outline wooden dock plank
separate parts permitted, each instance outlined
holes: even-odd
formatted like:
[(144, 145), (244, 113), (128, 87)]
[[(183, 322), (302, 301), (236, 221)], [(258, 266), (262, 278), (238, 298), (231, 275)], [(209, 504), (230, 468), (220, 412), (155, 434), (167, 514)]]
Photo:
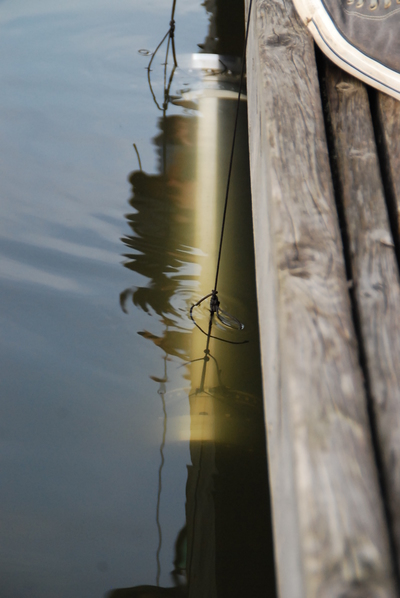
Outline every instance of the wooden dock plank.
[(295, 13), (291, 2), (282, 0), (254, 0), (247, 61), (252, 184), (257, 278), (265, 400), (279, 596), (283, 598), (302, 598), (350, 596), (395, 597), (387, 534), (370, 435), (365, 395), (347, 288), (340, 234), (333, 194), (312, 42)]
[[(345, 73), (330, 62), (326, 60), (326, 85), (341, 197), (347, 229), (354, 289), (367, 366), (369, 387), (375, 419), (395, 540), (400, 555), (400, 320), (400, 288), (397, 262), (387, 212), (367, 92), (363, 84)], [(395, 119), (388, 116), (387, 124), (396, 127)]]

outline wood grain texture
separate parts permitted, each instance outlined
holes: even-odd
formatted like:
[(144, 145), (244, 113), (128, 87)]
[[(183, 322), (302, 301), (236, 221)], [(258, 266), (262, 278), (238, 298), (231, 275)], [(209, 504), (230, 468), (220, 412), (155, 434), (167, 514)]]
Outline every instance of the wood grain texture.
[(391, 188), (394, 195), (397, 213), (397, 227), (400, 236), (400, 102), (385, 94), (379, 92), (377, 106), (378, 112), (378, 116), (382, 133), (382, 139), (385, 150), (385, 154), (384, 158), (386, 162), (385, 167), (386, 173), (384, 174), (388, 177)]
[(349, 246), (354, 289), (367, 365), (370, 392), (375, 419), (395, 539), (399, 555), (400, 551), (400, 316), (400, 288), (397, 262), (386, 207), (367, 93), (364, 85), (329, 62), (326, 62), (326, 77), (327, 93), (339, 179), (339, 185), (349, 241)]
[(280, 598), (395, 597), (387, 537), (366, 410), (366, 401), (352, 321), (342, 249), (332, 188), (313, 47), (290, 2), (282, 0), (254, 0), (248, 51), (248, 85), (251, 165), (256, 261), (263, 373), (278, 582)]

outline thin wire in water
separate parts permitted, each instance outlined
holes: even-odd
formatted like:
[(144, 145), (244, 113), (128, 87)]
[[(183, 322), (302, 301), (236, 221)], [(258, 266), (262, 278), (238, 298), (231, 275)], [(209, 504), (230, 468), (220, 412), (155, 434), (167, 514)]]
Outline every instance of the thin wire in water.
[[(242, 64), (236, 111), (228, 173), (223, 214), (221, 228), (219, 248), (218, 252), (214, 287), (210, 293), (206, 295), (195, 304), (191, 306), (190, 313), (190, 317), (196, 326), (204, 334), (214, 339), (234, 344), (242, 344), (247, 341), (236, 342), (212, 336), (211, 331), (212, 323), (214, 315), (223, 323), (232, 328), (242, 329), (243, 325), (233, 316), (221, 310), (218, 298), (218, 280), (219, 276), (226, 219), (229, 197), (230, 185), (233, 166), (233, 162), (240, 107), (241, 96), (244, 79), (247, 46), (252, 6), (253, 0), (250, 0), (249, 5), (246, 28), (244, 45), (242, 57)], [(210, 297), (210, 324), (208, 333), (203, 330), (196, 322), (193, 311), (197, 307), (205, 300)]]

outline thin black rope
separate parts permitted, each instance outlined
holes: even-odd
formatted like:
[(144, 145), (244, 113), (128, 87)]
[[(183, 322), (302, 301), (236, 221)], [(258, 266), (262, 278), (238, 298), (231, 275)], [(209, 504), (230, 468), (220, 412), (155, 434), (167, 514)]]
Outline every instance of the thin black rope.
[[(241, 96), (244, 78), (246, 61), (246, 54), (250, 25), (251, 12), (253, 0), (250, 0), (249, 5), (247, 20), (242, 58), (241, 74), (238, 95), (233, 134), (230, 158), (228, 170), (227, 182), (223, 214), (221, 228), (219, 248), (218, 253), (214, 286), (211, 292), (195, 304), (191, 306), (190, 313), (190, 317), (198, 329), (205, 335), (215, 339), (233, 344), (242, 344), (249, 341), (242, 341), (238, 342), (230, 341), (217, 337), (211, 336), (211, 325), (207, 334), (197, 323), (193, 315), (193, 309), (202, 303), (206, 299), (210, 296), (210, 323), (212, 324), (214, 314), (218, 315), (220, 311), (220, 303), (217, 296), (218, 292), (217, 287), (221, 261), (223, 242), (226, 220), (233, 163), (240, 108)], [(236, 318), (230, 316), (235, 322)]]
[(220, 266), (221, 260), (223, 240), (225, 227), (227, 210), (229, 195), (231, 177), (233, 166), (233, 162), (238, 122), (240, 108), (241, 94), (244, 78), (246, 59), (246, 53), (251, 13), (252, 5), (252, 0), (250, 0), (249, 6), (244, 45), (242, 57), (242, 65), (240, 82), (235, 119), (231, 152), (228, 173), (224, 209), (221, 230), (220, 242), (217, 263), (215, 280), (213, 294), (217, 295), (217, 289)]

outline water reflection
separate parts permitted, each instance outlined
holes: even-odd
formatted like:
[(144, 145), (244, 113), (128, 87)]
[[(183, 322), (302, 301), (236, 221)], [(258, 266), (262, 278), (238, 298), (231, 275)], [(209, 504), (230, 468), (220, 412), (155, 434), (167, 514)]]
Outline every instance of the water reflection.
[[(195, 253), (192, 247), (193, 233), (193, 197), (195, 182), (195, 143), (196, 119), (175, 115), (160, 119), (159, 124), (160, 133), (154, 140), (157, 150), (161, 174), (149, 175), (141, 171), (134, 171), (129, 178), (132, 188), (132, 196), (129, 202), (135, 212), (126, 215), (133, 234), (122, 238), (125, 245), (132, 251), (124, 254), (126, 267), (146, 277), (149, 281), (146, 286), (125, 290), (120, 296), (121, 306), (125, 312), (128, 308), (128, 302), (131, 298), (135, 305), (147, 312), (151, 310), (163, 319), (166, 324), (180, 326), (182, 315), (175, 298), (190, 296), (195, 277), (191, 272), (191, 265), (195, 263)], [(173, 355), (179, 343), (175, 338), (169, 345)]]
[[(120, 296), (121, 308), (127, 312), (131, 302), (145, 312), (156, 315), (164, 325), (160, 336), (145, 330), (138, 333), (164, 351), (164, 376), (152, 378), (158, 383), (163, 412), (163, 434), (160, 447), (159, 481), (156, 520), (159, 532), (156, 584), (113, 590), (109, 598), (168, 596), (186, 596), (198, 598), (275, 595), (259, 353), (247, 137), (247, 118), (245, 96), (240, 103), (237, 137), (218, 288), (223, 313), (219, 319), (209, 315), (208, 302), (198, 302), (213, 289), (220, 238), (226, 186), (239, 86), (238, 60), (243, 44), (243, 5), (242, 1), (208, 0), (205, 4), (211, 15), (209, 34), (194, 61), (203, 71), (202, 86), (173, 99), (175, 103), (189, 110), (186, 115), (167, 115), (165, 93), (162, 118), (158, 121), (158, 134), (154, 140), (158, 158), (158, 174), (146, 174), (141, 168), (130, 175), (132, 194), (129, 203), (134, 210), (126, 217), (133, 234), (124, 236), (126, 267), (146, 278), (147, 285), (124, 290)], [(187, 397), (190, 407), (190, 457), (186, 488), (186, 525), (177, 534), (171, 582), (174, 587), (160, 588), (160, 557), (162, 533), (159, 517), (167, 424), (166, 397), (173, 389), (167, 389), (168, 367), (183, 368), (188, 382)], [(197, 303), (194, 313), (197, 328), (189, 320), (189, 308)], [(237, 29), (237, 37), (232, 36), (232, 27)], [(206, 52), (225, 54), (216, 57)]]
[[(159, 346), (167, 356), (184, 364), (189, 384), (191, 464), (188, 468), (186, 492), (186, 526), (178, 535), (172, 581), (175, 587), (140, 586), (112, 591), (109, 598), (163, 596), (218, 597), (275, 595), (270, 526), (258, 341), (257, 310), (255, 292), (248, 162), (246, 104), (241, 101), (238, 133), (220, 277), (219, 294), (223, 307), (245, 325), (244, 331), (234, 331), (222, 325), (217, 335), (228, 341), (241, 342), (244, 333), (248, 344), (240, 345), (220, 342), (204, 335), (190, 324), (189, 305), (211, 290), (215, 275), (226, 180), (236, 105), (237, 76), (207, 74), (203, 91), (190, 96), (191, 107), (197, 110), (190, 116), (166, 116), (159, 121), (159, 135), (154, 139), (159, 158), (159, 175), (149, 175), (139, 170), (131, 173), (132, 195), (130, 202), (135, 211), (127, 216), (133, 234), (122, 239), (129, 250), (125, 266), (147, 278), (148, 285), (125, 290), (121, 295), (121, 306), (126, 311), (130, 301), (145, 311), (156, 314), (164, 324), (163, 336), (156, 336), (145, 330), (140, 334)], [(195, 315), (203, 327), (211, 332), (218, 323), (209, 328), (209, 311), (204, 307)], [(158, 380), (163, 398), (166, 371), (164, 378)]]

